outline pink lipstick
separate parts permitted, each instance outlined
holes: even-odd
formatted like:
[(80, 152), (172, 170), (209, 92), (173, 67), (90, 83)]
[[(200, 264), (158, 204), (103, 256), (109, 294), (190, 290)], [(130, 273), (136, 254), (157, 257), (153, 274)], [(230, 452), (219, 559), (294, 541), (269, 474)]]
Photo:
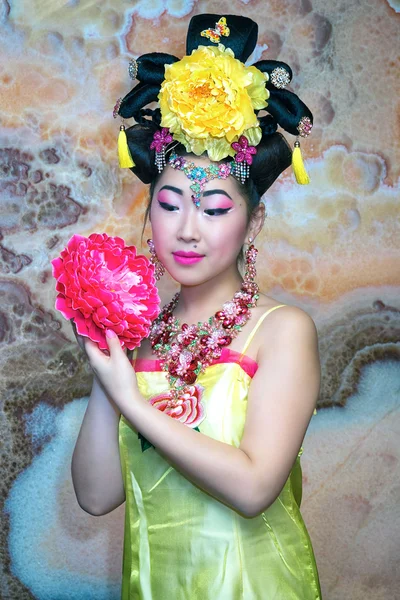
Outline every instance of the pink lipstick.
[(179, 263), (179, 264), (188, 265), (194, 264), (201, 261), (204, 257), (205, 256), (194, 252), (190, 252), (178, 251), (173, 253), (173, 254), (175, 261)]

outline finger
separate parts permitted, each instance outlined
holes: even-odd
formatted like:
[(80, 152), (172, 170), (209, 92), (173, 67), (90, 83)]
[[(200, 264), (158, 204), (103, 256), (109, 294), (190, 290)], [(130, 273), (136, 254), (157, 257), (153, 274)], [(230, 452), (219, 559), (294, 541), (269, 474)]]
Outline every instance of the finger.
[(128, 353), (128, 349), (118, 337), (113, 330), (107, 329), (106, 332), (106, 338), (110, 354), (111, 357), (111, 353), (118, 356), (118, 352), (123, 353), (126, 357)]
[(85, 337), (83, 341), (85, 350), (90, 362), (93, 367), (98, 361), (104, 354), (99, 348), (97, 344), (88, 338)]
[(117, 335), (114, 331), (110, 329), (106, 329), (105, 335), (108, 346), (110, 353), (110, 355), (114, 354), (114, 353), (122, 350), (120, 341)]

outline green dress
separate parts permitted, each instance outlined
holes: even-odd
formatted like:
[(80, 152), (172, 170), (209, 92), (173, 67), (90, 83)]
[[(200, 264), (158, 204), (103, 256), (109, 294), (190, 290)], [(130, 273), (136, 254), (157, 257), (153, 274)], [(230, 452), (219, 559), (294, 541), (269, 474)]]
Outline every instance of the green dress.
[[(299, 509), (302, 493), (301, 449), (290, 474), (279, 496), (271, 506), (258, 516), (250, 518), (242, 516), (193, 484), (162, 458), (152, 446), (142, 451), (142, 442), (134, 428), (121, 416), (119, 434), (121, 459), (126, 495), (126, 505), (122, 589), (122, 600), (316, 600), (321, 598), (319, 579), (311, 541)], [(220, 358), (208, 367), (197, 379), (205, 415), (198, 428), (202, 434), (238, 447), (243, 433), (249, 386), (258, 364), (244, 354), (261, 322), (276, 306), (262, 315), (249, 337), (242, 353), (225, 348)], [(141, 393), (148, 399), (161, 394), (167, 389), (166, 376), (157, 360), (133, 359)]]

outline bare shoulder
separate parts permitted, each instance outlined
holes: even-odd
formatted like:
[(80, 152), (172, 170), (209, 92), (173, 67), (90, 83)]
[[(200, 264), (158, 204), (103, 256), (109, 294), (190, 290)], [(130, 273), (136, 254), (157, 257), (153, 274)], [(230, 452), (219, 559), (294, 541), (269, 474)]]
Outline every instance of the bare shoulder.
[(258, 303), (258, 307), (263, 313), (276, 308), (279, 307), (279, 311), (273, 311), (275, 314), (275, 320), (279, 320), (281, 318), (292, 323), (299, 322), (309, 322), (310, 324), (314, 324), (314, 322), (310, 315), (304, 310), (299, 307), (280, 302), (273, 298), (264, 294), (260, 294), (260, 299)]
[(282, 303), (263, 295), (261, 305), (263, 307), (263, 312), (271, 311), (264, 320), (260, 328), (258, 354), (264, 354), (273, 348), (277, 348), (281, 344), (301, 345), (304, 344), (317, 344), (317, 329), (313, 319), (306, 311), (296, 306)]

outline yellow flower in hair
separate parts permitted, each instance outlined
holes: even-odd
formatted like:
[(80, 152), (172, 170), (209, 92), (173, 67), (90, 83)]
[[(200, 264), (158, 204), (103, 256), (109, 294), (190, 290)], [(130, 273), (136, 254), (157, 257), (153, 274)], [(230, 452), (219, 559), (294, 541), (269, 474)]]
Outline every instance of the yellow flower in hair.
[(197, 155), (207, 151), (210, 160), (217, 161), (235, 153), (230, 144), (244, 134), (253, 146), (260, 142), (262, 134), (254, 110), (266, 108), (269, 92), (264, 85), (268, 76), (252, 66), (248, 67), (234, 57), (234, 52), (221, 44), (217, 46), (199, 46), (190, 56), (186, 56), (180, 61), (165, 67), (165, 79), (162, 84), (159, 97), (162, 118), (160, 126), (169, 128), (174, 138), (183, 144), (187, 150)]

